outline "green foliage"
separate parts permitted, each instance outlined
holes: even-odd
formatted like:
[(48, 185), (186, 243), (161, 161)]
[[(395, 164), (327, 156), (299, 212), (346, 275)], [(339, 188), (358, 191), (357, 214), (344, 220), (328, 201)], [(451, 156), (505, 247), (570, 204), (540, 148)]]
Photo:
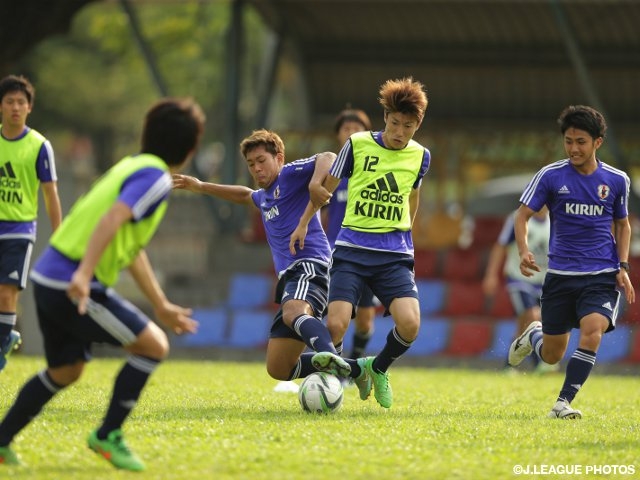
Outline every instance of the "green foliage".
[[(118, 2), (95, 2), (84, 8), (74, 17), (71, 30), (68, 35), (52, 37), (39, 44), (23, 61), (23, 68), (32, 79), (37, 91), (37, 102), (30, 122), (54, 141), (57, 134), (70, 131), (91, 136), (95, 141), (112, 143), (97, 154), (110, 154), (113, 158), (99, 160), (100, 164), (106, 165), (137, 149), (143, 114), (152, 102), (161, 95), (134, 35), (127, 15)], [(229, 27), (230, 1), (203, 2), (198, 0), (185, 0), (178, 2), (131, 2), (146, 43), (151, 52), (170, 96), (193, 96), (209, 114), (207, 135), (222, 135), (220, 128), (224, 124), (225, 75), (226, 37)], [(258, 64), (262, 50), (264, 30), (257, 16), (249, 11), (246, 15), (246, 50), (253, 52), (249, 59), (254, 64)], [(252, 79), (245, 102), (250, 100), (257, 90)]]
[[(391, 379), (396, 397), (391, 410), (381, 409), (374, 400), (360, 401), (355, 388), (346, 389), (343, 410), (330, 416), (303, 413), (294, 394), (273, 392), (276, 382), (268, 377), (262, 364), (171, 360), (164, 363), (150, 381), (135, 411), (123, 428), (129, 444), (149, 466), (148, 472), (134, 476), (141, 479), (245, 479), (260, 480), (348, 478), (358, 480), (397, 479), (514, 479), (514, 465), (633, 465), (638, 475), (637, 440), (640, 436), (639, 378), (593, 374), (574, 403), (585, 414), (581, 421), (558, 421), (545, 418), (564, 377), (560, 374), (541, 377), (530, 375), (506, 376), (497, 372), (444, 369), (393, 367)], [(101, 419), (120, 360), (102, 359), (91, 362), (80, 382), (57, 396), (39, 417), (16, 438), (13, 448), (28, 466), (7, 469), (12, 479), (47, 480), (66, 478), (95, 480), (129, 478), (131, 474), (117, 471), (86, 448), (85, 437)], [(19, 386), (42, 366), (42, 360), (15, 355), (2, 375), (4, 394), (0, 400), (0, 411), (5, 412)]]

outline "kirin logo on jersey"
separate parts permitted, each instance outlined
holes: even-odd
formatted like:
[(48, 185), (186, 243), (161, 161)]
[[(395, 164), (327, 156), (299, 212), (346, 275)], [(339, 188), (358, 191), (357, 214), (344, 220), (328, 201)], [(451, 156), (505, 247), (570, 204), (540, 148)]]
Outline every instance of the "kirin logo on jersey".
[(600, 184), (597, 188), (598, 192), (598, 196), (601, 200), (605, 200), (609, 195), (610, 191), (610, 189), (607, 185), (603, 184)]

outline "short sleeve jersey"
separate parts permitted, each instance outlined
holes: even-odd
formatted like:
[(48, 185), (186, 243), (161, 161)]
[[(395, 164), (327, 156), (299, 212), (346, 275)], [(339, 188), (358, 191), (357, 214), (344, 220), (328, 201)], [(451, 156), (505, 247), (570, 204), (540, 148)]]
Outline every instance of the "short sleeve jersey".
[[(121, 187), (114, 197), (115, 201), (124, 203), (131, 209), (133, 218), (130, 222), (133, 225), (151, 217), (162, 207), (164, 207), (172, 188), (171, 176), (165, 169), (152, 166), (147, 166), (131, 172), (121, 183)], [(34, 281), (55, 288), (65, 289), (80, 261), (62, 253), (49, 244), (34, 266), (31, 276)], [(73, 212), (73, 208), (69, 215), (63, 220), (63, 224), (57, 233), (65, 233), (62, 228)], [(157, 226), (157, 222), (149, 227), (151, 236)], [(58, 238), (59, 242), (65, 243), (65, 238)], [(77, 241), (73, 238), (69, 238), (71, 244)], [(86, 196), (91, 196), (93, 190), (88, 192)], [(105, 283), (109, 287), (110, 282)]]
[(591, 175), (581, 175), (571, 164), (567, 158), (546, 166), (537, 172), (522, 194), (520, 202), (537, 212), (544, 204), (548, 206), (550, 214), (549, 272), (567, 275), (581, 275), (617, 271), (619, 259), (612, 231), (612, 221), (628, 217), (628, 200), (630, 188), (630, 179), (624, 172), (598, 160), (596, 169)]
[(260, 189), (252, 193), (252, 199), (254, 203), (260, 210), (268, 243), (270, 247), (275, 270), (279, 278), (292, 264), (302, 260), (312, 260), (328, 265), (330, 260), (330, 249), (327, 237), (322, 227), (319, 212), (314, 215), (309, 223), (303, 250), (298, 250), (296, 255), (292, 255), (289, 250), (290, 237), (297, 225), (310, 199), (308, 186), (315, 169), (316, 156), (308, 158), (301, 159), (285, 164), (273, 184), (265, 189)]

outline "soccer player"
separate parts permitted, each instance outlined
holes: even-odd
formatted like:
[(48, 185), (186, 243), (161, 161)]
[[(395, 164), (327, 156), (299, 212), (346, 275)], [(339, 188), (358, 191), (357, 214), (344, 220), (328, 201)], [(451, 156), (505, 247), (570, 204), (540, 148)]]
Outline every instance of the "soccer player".
[(579, 329), (579, 345), (567, 363), (565, 380), (549, 418), (580, 419), (583, 415), (570, 404), (587, 379), (595, 363), (602, 335), (614, 329), (619, 307), (620, 288), (624, 293), (628, 303), (635, 302), (635, 291), (628, 274), (628, 261), (631, 232), (628, 216), (629, 178), (626, 173), (603, 162), (596, 155), (604, 140), (607, 127), (603, 115), (592, 107), (579, 105), (565, 108), (558, 119), (567, 157), (543, 168), (534, 176), (522, 194), (515, 219), (515, 232), (520, 258), (520, 270), (527, 277), (541, 270), (527, 240), (529, 218), (546, 205), (550, 211), (551, 227), (548, 270), (544, 281), (541, 302), (542, 321), (532, 322), (510, 347), (509, 364), (516, 366), (532, 352), (548, 363), (555, 364), (564, 357), (572, 328)]
[(47, 366), (24, 385), (0, 425), (0, 464), (19, 464), (19, 459), (9, 446), (15, 435), (34, 419), (55, 394), (78, 380), (91, 356), (91, 343), (98, 342), (121, 346), (130, 354), (115, 380), (111, 400), (101, 425), (88, 436), (88, 446), (119, 469), (143, 471), (146, 465), (125, 444), (121, 427), (135, 405), (149, 377), (169, 352), (167, 334), (141, 311), (121, 297), (111, 288), (116, 282), (121, 269), (128, 268), (134, 279), (151, 303), (157, 320), (176, 334), (196, 331), (198, 323), (189, 317), (192, 311), (169, 302), (156, 279), (144, 249), (163, 219), (172, 185), (171, 174), (180, 170), (192, 156), (198, 144), (204, 128), (204, 115), (199, 105), (189, 99), (163, 99), (152, 106), (145, 116), (140, 154), (125, 157), (105, 173), (83, 197), (79, 199), (50, 240), (31, 273), (39, 322), (44, 341)]
[[(355, 328), (353, 336), (353, 346), (349, 358), (359, 358), (364, 356), (366, 347), (373, 333), (374, 325), (376, 299), (369, 287), (365, 286), (358, 302), (355, 319)], [(333, 248), (345, 214), (347, 198), (347, 178), (342, 178), (331, 199), (330, 203), (324, 208), (323, 213), (326, 212), (327, 236), (330, 244)], [(347, 142), (352, 134), (363, 131), (371, 130), (371, 123), (369, 118), (363, 110), (347, 108), (339, 113), (335, 121), (334, 128), (340, 148)]]
[[(529, 222), (528, 229), (528, 246), (539, 261), (540, 271), (529, 277), (523, 276), (520, 271), (520, 258), (515, 240), (515, 232), (514, 227), (515, 211), (507, 217), (497, 240), (491, 250), (482, 284), (484, 293), (489, 297), (494, 297), (500, 285), (500, 267), (503, 267), (503, 272), (513, 308), (517, 315), (517, 337), (521, 334), (531, 322), (540, 321), (540, 298), (544, 276), (547, 266), (548, 247), (550, 230), (550, 222), (547, 208), (543, 207), (540, 211), (535, 213)], [(558, 365), (551, 365), (540, 361), (535, 354), (532, 358), (536, 373), (545, 373), (557, 370)], [(510, 372), (514, 371), (506, 359), (506, 369)]]
[(312, 353), (303, 353), (305, 347), (318, 351), (326, 351), (333, 359), (336, 370), (332, 373), (348, 376), (350, 368), (346, 362), (338, 356), (326, 326), (321, 321), (326, 308), (328, 287), (328, 270), (330, 259), (330, 248), (318, 214), (311, 220), (309, 227), (309, 241), (301, 255), (295, 256), (289, 252), (289, 238), (310, 199), (308, 185), (314, 176), (325, 175), (336, 156), (330, 152), (320, 153), (285, 164), (285, 146), (281, 138), (274, 132), (262, 129), (253, 132), (241, 142), (240, 149), (252, 178), (259, 188), (255, 190), (243, 185), (226, 185), (204, 182), (188, 175), (174, 175), (174, 187), (212, 196), (236, 203), (259, 207), (278, 280), (276, 291), (276, 302), (281, 304), (272, 325), (267, 346), (266, 363), (267, 372), (274, 379), (287, 381), (304, 377), (318, 370), (311, 363)]
[(25, 124), (33, 108), (35, 91), (29, 80), (22, 76), (10, 75), (0, 80), (0, 109), (2, 117), (0, 128), (0, 250), (0, 337), (0, 372), (6, 366), (8, 355), (21, 344), (21, 335), (15, 330), (19, 293), (26, 287), (29, 265), (35, 240), (38, 211), (38, 190), (41, 186), (47, 212), (53, 232), (60, 225), (62, 214), (58, 193), (54, 154), (50, 142), (38, 132)]
[[(290, 240), (291, 252), (303, 252), (306, 247), (305, 240), (307, 225), (315, 210), (328, 200), (343, 177), (348, 177), (348, 195), (345, 215), (333, 250), (327, 324), (338, 350), (365, 285), (369, 286), (385, 308), (385, 314), (392, 316), (395, 326), (387, 335), (386, 344), (377, 356), (348, 360), (353, 378), (365, 373), (371, 379), (376, 400), (383, 408), (391, 408), (393, 399), (388, 370), (391, 364), (409, 349), (418, 334), (420, 323), (420, 311), (414, 275), (413, 245), (411, 228), (418, 208), (421, 182), (430, 165), (431, 153), (412, 138), (423, 122), (428, 100), (422, 84), (409, 77), (385, 81), (379, 92), (384, 114), (385, 127), (383, 131), (367, 131), (353, 134), (341, 150), (329, 173), (321, 184), (312, 183), (312, 198)], [(317, 367), (331, 369), (333, 359), (324, 352), (320, 352), (311, 359)], [(364, 381), (357, 382), (362, 400), (368, 398), (370, 392), (363, 389)]]

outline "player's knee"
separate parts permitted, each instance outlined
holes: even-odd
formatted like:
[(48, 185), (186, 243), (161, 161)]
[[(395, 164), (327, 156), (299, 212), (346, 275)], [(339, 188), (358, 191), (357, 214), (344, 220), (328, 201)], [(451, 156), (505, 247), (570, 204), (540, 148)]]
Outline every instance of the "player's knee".
[(284, 381), (290, 380), (291, 371), (284, 371), (287, 370), (280, 365), (274, 365), (267, 363), (266, 369), (269, 376), (275, 380)]
[(84, 362), (79, 362), (72, 365), (67, 365), (62, 367), (50, 368), (47, 371), (48, 375), (55, 384), (63, 388), (70, 386), (80, 378), (84, 369)]
[(400, 319), (396, 322), (396, 328), (403, 339), (407, 341), (413, 341), (418, 335), (420, 328), (420, 317), (418, 316), (417, 318), (411, 317), (407, 317)]
[(127, 347), (128, 351), (134, 354), (141, 355), (161, 361), (167, 357), (169, 353), (169, 342), (166, 334), (161, 329), (152, 327), (144, 330), (139, 336), (135, 342)]
[(545, 350), (543, 346), (541, 357), (543, 361), (549, 364), (554, 365), (561, 361), (564, 355), (565, 351), (553, 350)]

